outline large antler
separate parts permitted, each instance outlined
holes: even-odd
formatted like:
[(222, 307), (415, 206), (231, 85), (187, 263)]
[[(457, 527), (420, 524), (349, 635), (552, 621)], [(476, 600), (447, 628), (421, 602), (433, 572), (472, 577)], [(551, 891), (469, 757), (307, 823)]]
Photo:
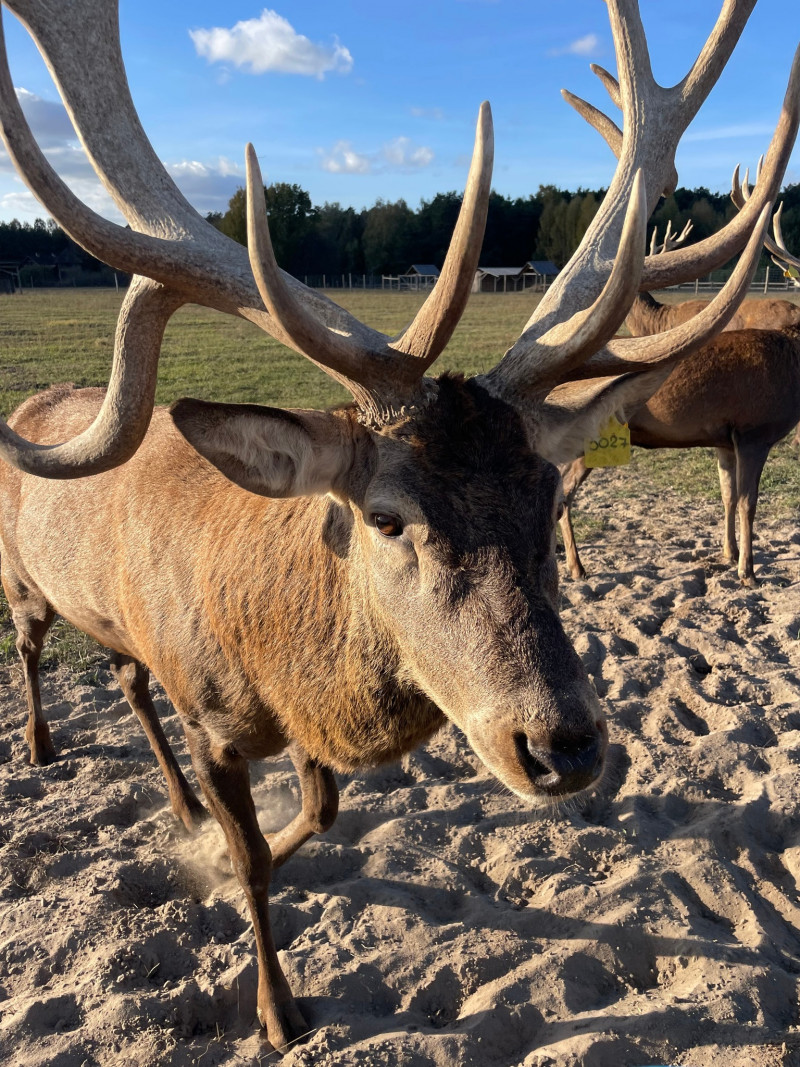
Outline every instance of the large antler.
[[(194, 302), (244, 317), (313, 360), (349, 387), (364, 408), (379, 411), (406, 398), (448, 341), (466, 303), (479, 256), (488, 205), (493, 149), (491, 115), (487, 104), (481, 108), (471, 169), (459, 219), (441, 278), (412, 323), (395, 339), (365, 325), (336, 304), (274, 268), (270, 288), (283, 294), (266, 307), (251, 272), (247, 250), (212, 227), (184, 199), (156, 155), (141, 126), (129, 92), (120, 50), (117, 4), (111, 0), (72, 0), (66, 5), (39, 0), (6, 0), (6, 4), (29, 29), (46, 61), (93, 166), (129, 224), (130, 230), (106, 221), (77, 199), (58, 177), (38, 147), (19, 106), (8, 69), (0, 24), (0, 130), (10, 155), (27, 184), (67, 233), (94, 255), (113, 266), (160, 283), (134, 286), (119, 321), (109, 394), (97, 422), (73, 442), (44, 449), (25, 442), (0, 423), (0, 456), (30, 472), (61, 478), (94, 473), (124, 461), (135, 451), (149, 423), (161, 335), (170, 315), (184, 302)], [(298, 332), (286, 308), (300, 305), (315, 322), (312, 348), (308, 333)]]
[[(635, 289), (657, 288), (696, 276), (699, 264), (705, 271), (736, 254), (762, 225), (763, 210), (776, 196), (800, 121), (800, 48), (796, 56), (783, 110), (757, 191), (743, 212), (726, 227), (725, 234), (691, 246), (643, 258), (644, 237), (637, 248), (621, 239), (625, 218), (635, 198), (636, 173), (641, 172), (646, 195), (641, 208), (648, 217), (663, 190), (674, 188), (677, 178), (674, 160), (678, 142), (721, 72), (753, 8), (756, 0), (726, 0), (713, 30), (687, 76), (671, 89), (658, 85), (653, 78), (645, 36), (636, 0), (607, 0), (620, 79), (597, 67), (592, 67), (623, 114), (623, 129), (595, 108), (569, 93), (564, 96), (605, 138), (619, 159), (608, 193), (576, 252), (536, 309), (518, 340), (486, 378), (487, 384), (500, 393), (540, 396), (556, 383), (570, 377), (593, 376), (612, 366), (618, 371), (651, 369), (659, 360), (672, 361), (696, 346), (691, 329), (680, 334), (670, 331), (635, 347), (616, 340), (590, 356), (576, 357), (572, 340), (577, 328), (582, 329), (586, 308), (595, 307), (613, 270), (621, 270)], [(693, 323), (697, 338), (713, 336), (736, 310), (731, 297), (742, 299), (750, 277), (713, 301), (707, 312)], [(596, 339), (611, 338), (629, 309), (608, 303), (606, 321), (595, 326)], [(755, 269), (751, 239), (742, 276)]]

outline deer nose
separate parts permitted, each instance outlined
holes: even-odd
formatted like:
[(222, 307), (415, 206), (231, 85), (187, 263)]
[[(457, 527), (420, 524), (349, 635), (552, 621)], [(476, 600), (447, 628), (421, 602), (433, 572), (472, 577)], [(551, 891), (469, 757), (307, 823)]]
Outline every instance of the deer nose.
[(518, 757), (526, 774), (537, 791), (553, 796), (566, 796), (586, 788), (599, 778), (603, 767), (605, 747), (602, 734), (598, 732), (590, 736), (585, 734), (575, 737), (564, 737), (553, 740), (548, 748), (525, 733), (515, 734), (515, 743)]

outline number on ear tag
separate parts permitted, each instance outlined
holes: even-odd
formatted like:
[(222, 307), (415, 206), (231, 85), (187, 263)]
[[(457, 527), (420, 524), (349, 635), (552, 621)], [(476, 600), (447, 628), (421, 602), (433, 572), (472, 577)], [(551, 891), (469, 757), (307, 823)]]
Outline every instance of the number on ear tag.
[(630, 432), (627, 423), (620, 423), (613, 415), (601, 426), (598, 436), (594, 439), (587, 439), (584, 443), (584, 457), (586, 466), (592, 468), (625, 465), (631, 462)]

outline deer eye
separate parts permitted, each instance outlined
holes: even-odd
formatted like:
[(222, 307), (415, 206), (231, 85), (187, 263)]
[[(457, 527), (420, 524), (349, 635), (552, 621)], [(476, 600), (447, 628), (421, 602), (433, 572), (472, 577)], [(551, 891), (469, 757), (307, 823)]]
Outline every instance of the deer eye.
[(383, 535), (387, 537), (397, 537), (401, 535), (403, 531), (403, 525), (401, 521), (398, 517), (382, 513), (376, 513), (372, 515), (372, 521), (376, 529)]

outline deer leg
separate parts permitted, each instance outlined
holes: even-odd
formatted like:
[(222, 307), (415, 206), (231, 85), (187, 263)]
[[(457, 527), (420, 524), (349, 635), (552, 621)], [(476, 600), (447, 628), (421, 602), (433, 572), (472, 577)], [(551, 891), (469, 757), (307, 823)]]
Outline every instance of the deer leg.
[(739, 577), (745, 586), (756, 586), (753, 564), (753, 552), (752, 548), (753, 524), (756, 511), (760, 479), (771, 445), (749, 443), (735, 439), (737, 462), (737, 486), (740, 535), (740, 550), (738, 570)]
[(139, 720), (164, 775), (174, 815), (193, 833), (207, 813), (184, 777), (162, 728), (149, 692), (149, 672), (145, 666), (130, 656), (113, 652), (111, 660), (111, 669), (127, 701)]
[(258, 1018), (266, 1030), (268, 1039), (277, 1051), (306, 1034), (308, 1028), (294, 1000), (278, 959), (269, 923), (268, 894), (272, 865), (270, 848), (259, 827), (250, 789), (247, 761), (231, 748), (213, 745), (201, 725), (186, 722), (186, 734), (197, 776), (212, 812), (220, 824), (225, 835), (233, 869), (244, 892), (253, 923), (257, 952), (259, 976), (257, 1003)]
[(577, 580), (585, 578), (586, 573), (579, 556), (571, 519), (571, 508), (576, 492), (580, 486), (591, 473), (581, 456), (571, 463), (561, 467), (564, 501), (564, 510), (559, 521), (568, 569), (572, 578)]
[(21, 660), (25, 682), (28, 714), (25, 736), (30, 748), (30, 762), (35, 765), (48, 765), (57, 757), (48, 726), (42, 711), (38, 672), (39, 661), (45, 636), (55, 617), (55, 613), (39, 591), (32, 588), (12, 573), (4, 562), (3, 573), (3, 584), (12, 613), (12, 617), (17, 633), (16, 647)]
[(738, 497), (737, 482), (737, 461), (735, 451), (727, 448), (716, 448), (721, 493), (724, 509), (724, 520), (725, 524), (723, 548), (723, 556), (726, 561), (732, 563), (738, 558), (739, 554), (736, 538), (735, 521)]
[(302, 803), (301, 811), (286, 827), (266, 837), (272, 856), (272, 865), (275, 870), (284, 863), (299, 847), (316, 834), (325, 832), (332, 826), (338, 812), (339, 797), (338, 788), (333, 773), (329, 768), (315, 761), (295, 742), (291, 747), (290, 754), (300, 780)]

